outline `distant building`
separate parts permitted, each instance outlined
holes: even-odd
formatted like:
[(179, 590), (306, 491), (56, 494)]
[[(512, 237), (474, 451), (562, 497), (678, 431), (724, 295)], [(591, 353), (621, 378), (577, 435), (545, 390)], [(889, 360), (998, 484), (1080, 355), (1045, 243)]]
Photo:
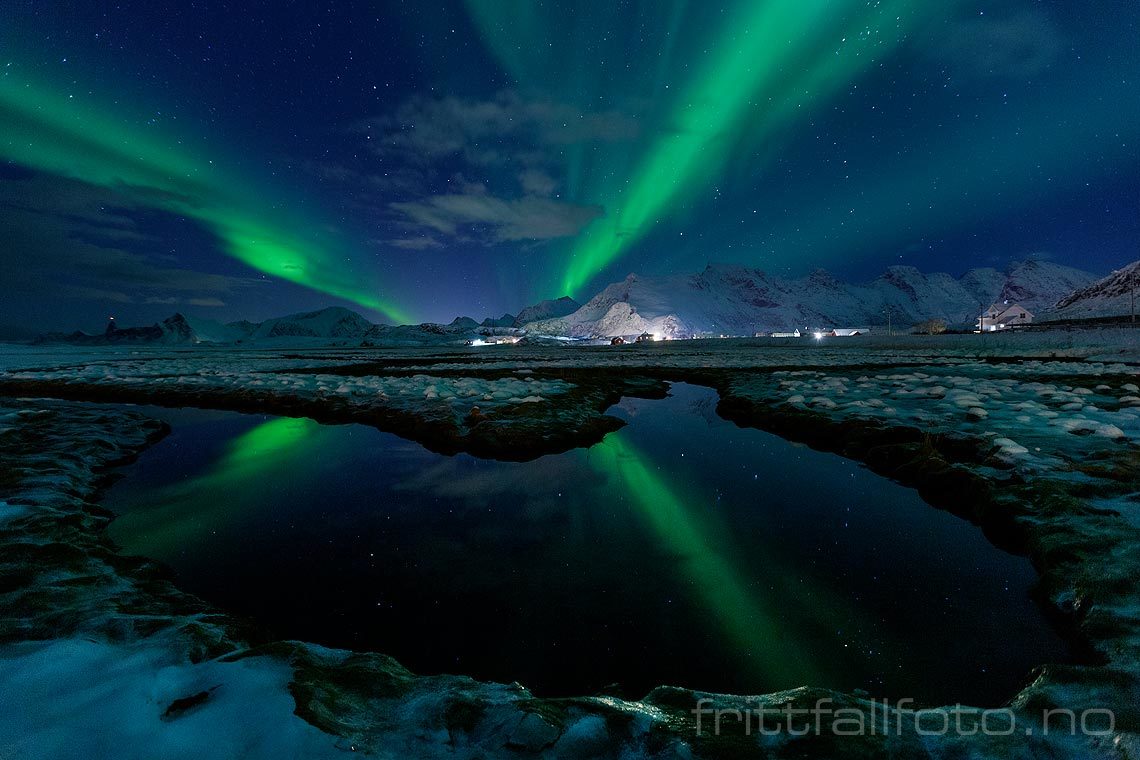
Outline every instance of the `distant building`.
[(828, 331), (824, 331), (824, 336), (835, 337), (854, 337), (869, 334), (869, 328), (835, 328)]
[(616, 336), (611, 338), (610, 345), (616, 346), (625, 344), (624, 338), (620, 336)]
[(801, 332), (797, 329), (793, 332), (773, 332), (769, 334), (757, 333), (755, 337), (789, 338), (797, 338), (801, 337)]
[(976, 328), (982, 332), (991, 332), (1031, 324), (1034, 316), (1019, 304), (1002, 304), (993, 304), (981, 315), (976, 323)]
[(635, 339), (637, 343), (647, 342), (651, 342), (655, 340), (654, 335), (647, 332), (644, 332)]

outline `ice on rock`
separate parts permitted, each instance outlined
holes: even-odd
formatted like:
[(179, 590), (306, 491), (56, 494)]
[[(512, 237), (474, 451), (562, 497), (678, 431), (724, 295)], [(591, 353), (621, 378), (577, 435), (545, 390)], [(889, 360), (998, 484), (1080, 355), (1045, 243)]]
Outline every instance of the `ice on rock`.
[(1095, 434), (1101, 436), (1114, 439), (1121, 439), (1126, 437), (1124, 432), (1117, 426), (1109, 424), (1099, 424), (1095, 429)]
[(1017, 443), (1010, 438), (1000, 437), (994, 439), (993, 444), (999, 448), (998, 454), (1002, 455), (1017, 455), (1028, 454), (1029, 449)]
[(1097, 428), (1097, 424), (1084, 418), (1059, 418), (1052, 421), (1052, 424), (1070, 433), (1078, 435), (1087, 435), (1093, 433)]

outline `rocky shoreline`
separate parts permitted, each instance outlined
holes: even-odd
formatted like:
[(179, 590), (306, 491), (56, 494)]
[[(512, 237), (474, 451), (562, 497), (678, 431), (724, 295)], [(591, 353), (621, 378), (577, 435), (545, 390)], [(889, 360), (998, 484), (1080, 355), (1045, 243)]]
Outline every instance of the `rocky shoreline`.
[[(124, 658), (146, 651), (188, 674), (176, 686), (154, 692), (146, 735), (157, 741), (180, 725), (241, 715), (240, 706), (225, 696), (244, 693), (252, 673), (264, 676), (292, 707), (241, 740), (266, 752), (285, 737), (315, 756), (357, 749), (388, 757), (562, 756), (567, 757), (1140, 757), (1140, 505), (1140, 461), (1130, 428), (1122, 441), (1096, 413), (1130, 409), (1131, 369), (1064, 365), (1026, 369), (1056, 408), (1092, 396), (1075, 432), (1062, 427), (1016, 448), (990, 430), (952, 432), (922, 418), (935, 404), (1013, 436), (996, 422), (998, 409), (1032, 401), (986, 397), (987, 406), (964, 405), (946, 376), (892, 366), (856, 365), (833, 369), (802, 376), (787, 368), (762, 373), (707, 367), (534, 371), (538, 381), (562, 390), (540, 402), (494, 408), (495, 425), (465, 424), (455, 405), (427, 420), (406, 409), (390, 416), (362, 407), (355, 396), (290, 397), (268, 390), (155, 388), (148, 384), (0, 377), (0, 394), (227, 408), (309, 416), (328, 422), (367, 422), (449, 453), (457, 449), (505, 458), (563, 450), (595, 441), (619, 423), (603, 413), (621, 395), (659, 396), (672, 379), (716, 387), (721, 417), (862, 461), (879, 473), (917, 488), (928, 502), (978, 523), (995, 544), (1030, 555), (1041, 576), (1040, 601), (1081, 653), (1082, 665), (1043, 665), (1008, 705), (1017, 730), (1005, 735), (968, 734), (982, 718), (968, 712), (964, 732), (925, 736), (912, 711), (814, 687), (763, 696), (709, 695), (663, 686), (636, 703), (607, 696), (537, 699), (519, 685), (483, 684), (461, 676), (415, 676), (384, 655), (334, 651), (298, 642), (277, 642), (177, 590), (154, 562), (118, 555), (103, 530), (112, 517), (97, 506), (99, 486), (109, 469), (162, 437), (162, 426), (135, 412), (56, 401), (0, 401), (0, 541), (5, 582), (0, 598), (0, 685), (23, 659), (62, 641), (93, 641)], [(793, 737), (791, 713), (769, 719), (770, 735), (761, 735), (732, 716), (760, 709), (809, 709), (819, 701), (899, 729), (851, 738), (832, 730)], [(1112, 731), (1042, 734), (1042, 710), (1114, 711)], [(813, 399), (841, 398), (840, 384), (865, 404), (873, 395), (888, 399), (882, 406), (829, 405)], [(700, 699), (705, 710), (728, 710), (720, 736), (709, 730), (710, 713), (694, 713)], [(980, 388), (981, 369), (956, 370), (966, 386)], [(859, 384), (886, 388), (883, 393), (853, 394)], [(830, 397), (798, 392), (828, 385)], [(1049, 449), (1073, 441), (1081, 441), (1073, 451)]]

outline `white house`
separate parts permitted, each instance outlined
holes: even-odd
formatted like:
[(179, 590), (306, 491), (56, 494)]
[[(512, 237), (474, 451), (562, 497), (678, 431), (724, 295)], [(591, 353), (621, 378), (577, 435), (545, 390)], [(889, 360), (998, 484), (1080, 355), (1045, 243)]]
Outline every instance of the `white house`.
[(1011, 304), (1006, 303), (1000, 304), (993, 304), (982, 314), (976, 323), (976, 327), (983, 332), (991, 332), (1033, 323), (1033, 315), (1017, 303)]
[(833, 330), (823, 332), (825, 336), (836, 337), (852, 337), (864, 335), (870, 332), (868, 328), (834, 328)]
[(771, 332), (769, 337), (761, 333), (757, 333), (756, 337), (788, 338), (797, 338), (801, 337), (801, 332), (797, 329), (793, 332)]

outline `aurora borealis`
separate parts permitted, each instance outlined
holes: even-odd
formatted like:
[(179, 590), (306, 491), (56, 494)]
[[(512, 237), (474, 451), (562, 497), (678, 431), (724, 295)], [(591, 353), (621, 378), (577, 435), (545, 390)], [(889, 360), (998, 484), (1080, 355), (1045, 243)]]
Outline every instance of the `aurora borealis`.
[(0, 271), (9, 287), (0, 327), (30, 320), (55, 328), (96, 327), (111, 310), (137, 321), (165, 317), (174, 305), (217, 319), (259, 318), (340, 303), (391, 323), (497, 315), (560, 294), (583, 299), (626, 274), (688, 273), (714, 261), (736, 262), (795, 277), (822, 266), (844, 277), (870, 278), (894, 262), (953, 272), (1039, 255), (1100, 272), (1134, 259), (1140, 228), (1140, 104), (1134, 96), (1140, 68), (1135, 42), (1140, 10), (1131, 4), (881, 0), (738, 0), (712, 5), (679, 0), (602, 3), (450, 0), (430, 8), (373, 2), (322, 7), (251, 2), (230, 8), (126, 2), (111, 9), (67, 2), (53, 11), (21, 4), (0, 33), (0, 223), (14, 232)]
[(0, 153), (9, 160), (26, 167), (114, 189), (144, 205), (151, 205), (198, 220), (215, 234), (223, 250), (258, 271), (346, 300), (398, 320), (407, 319), (399, 309), (359, 285), (345, 266), (313, 244), (293, 237), (283, 227), (260, 219), (254, 211), (243, 211), (242, 182), (224, 179), (210, 161), (191, 158), (171, 139), (164, 142), (131, 130), (95, 111), (86, 112), (52, 88), (6, 76), (0, 83), (0, 123), (4, 124), (6, 141), (0, 144)]

